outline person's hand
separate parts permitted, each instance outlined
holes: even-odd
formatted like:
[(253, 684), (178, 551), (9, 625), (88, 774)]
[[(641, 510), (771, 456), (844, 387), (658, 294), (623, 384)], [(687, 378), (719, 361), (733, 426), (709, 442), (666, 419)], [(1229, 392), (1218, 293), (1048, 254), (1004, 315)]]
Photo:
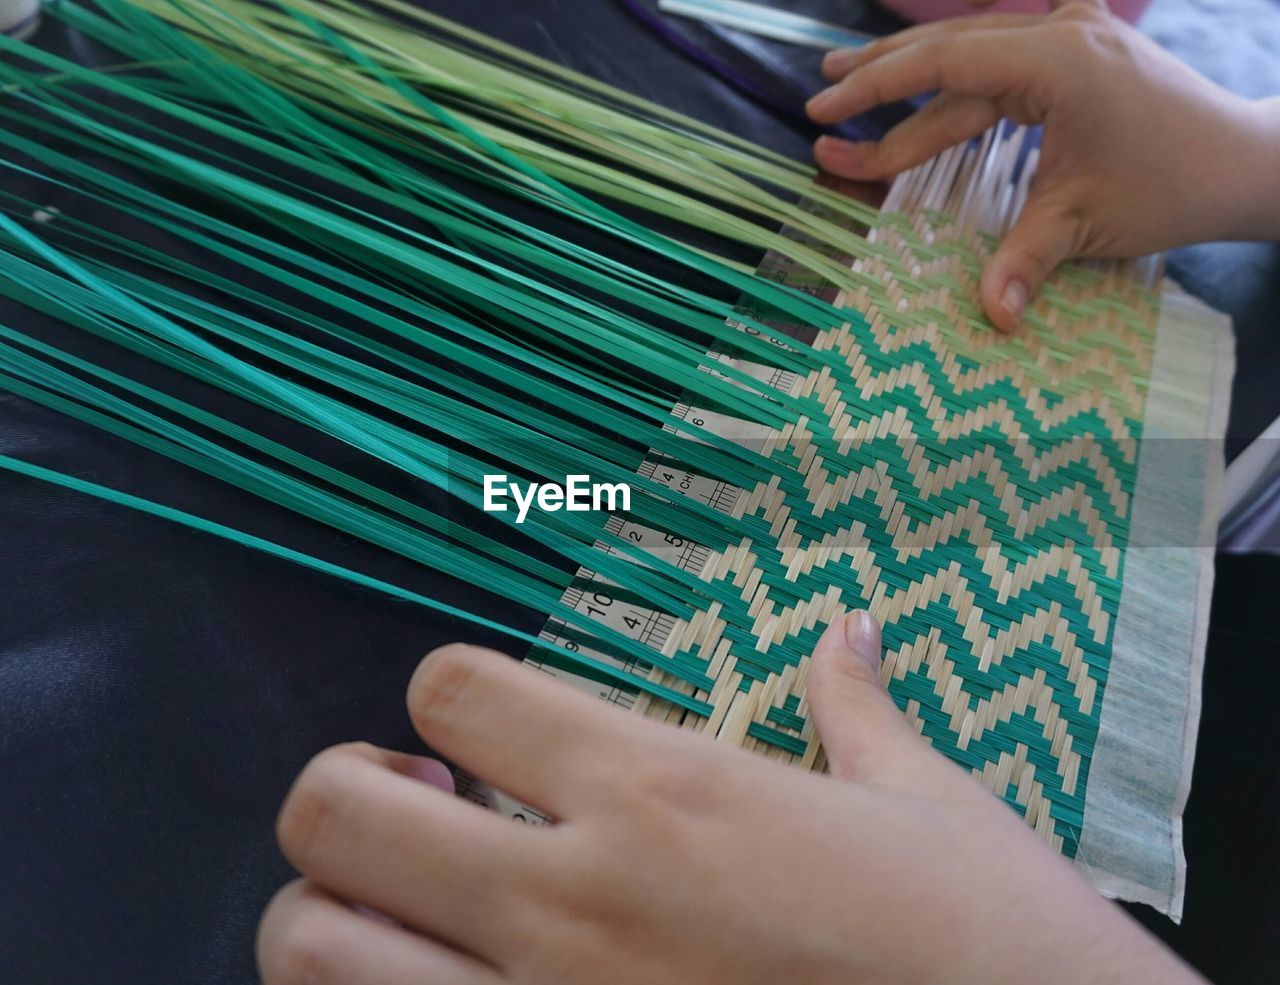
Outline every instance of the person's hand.
[(823, 136), (814, 148), (818, 164), (828, 172), (859, 180), (885, 179), (987, 129), (1003, 116), (1024, 124), (1044, 123), (1042, 153), (1025, 210), (985, 269), (981, 287), (983, 308), (998, 328), (1011, 331), (1020, 321), (1025, 304), (1059, 262), (1073, 256), (1136, 256), (1196, 241), (1280, 237), (1280, 106), (1275, 101), (1252, 103), (1220, 89), (1106, 11), (1101, 1), (1050, 2), (1056, 9), (1051, 15), (983, 14), (912, 28), (857, 49), (829, 53), (822, 68), (833, 85), (808, 102), (812, 119), (830, 124), (890, 101), (935, 91), (939, 94), (877, 142), (856, 143)]
[(810, 708), (824, 740), (833, 776), (815, 775), (672, 727), (625, 714), (493, 652), (456, 644), (426, 657), (408, 691), (409, 714), (425, 741), (460, 765), (558, 819), (552, 826), (522, 826), (450, 794), (435, 762), (359, 744), (322, 752), (301, 774), (280, 813), (279, 836), (285, 855), (305, 876), (275, 897), (260, 925), (259, 960), (265, 985), (420, 985), (424, 983), (775, 983), (1022, 982), (1179, 983), (1194, 977), (1086, 884), (1003, 805), (924, 743), (880, 686), (879, 629), (866, 613), (853, 613), (829, 627), (812, 658)]

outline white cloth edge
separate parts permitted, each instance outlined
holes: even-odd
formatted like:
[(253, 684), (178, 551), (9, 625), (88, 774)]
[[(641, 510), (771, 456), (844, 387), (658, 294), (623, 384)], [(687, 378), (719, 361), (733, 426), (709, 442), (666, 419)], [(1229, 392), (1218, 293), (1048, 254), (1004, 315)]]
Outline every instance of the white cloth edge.
[[(1223, 443), (1235, 351), (1229, 320), (1165, 281), (1142, 437), (1157, 440), (1134, 489), (1131, 537), (1139, 546), (1128, 552), (1099, 727), (1086, 790), (1083, 826), (1075, 863), (1105, 896), (1148, 904), (1179, 921), (1185, 893), (1186, 866), (1181, 837), (1181, 816), (1189, 793), (1199, 719), (1202, 674), (1213, 573), (1213, 548), (1223, 481)], [(1204, 467), (1200, 475), (1178, 475), (1179, 445), (1161, 444), (1161, 439), (1202, 442)], [(1168, 749), (1175, 730), (1160, 714), (1182, 714), (1176, 748)], [(1177, 530), (1184, 520), (1198, 535), (1189, 545)], [(1161, 788), (1148, 780), (1164, 775), (1175, 779)], [(1183, 578), (1180, 594), (1169, 590)], [(1151, 610), (1166, 605), (1164, 614)]]

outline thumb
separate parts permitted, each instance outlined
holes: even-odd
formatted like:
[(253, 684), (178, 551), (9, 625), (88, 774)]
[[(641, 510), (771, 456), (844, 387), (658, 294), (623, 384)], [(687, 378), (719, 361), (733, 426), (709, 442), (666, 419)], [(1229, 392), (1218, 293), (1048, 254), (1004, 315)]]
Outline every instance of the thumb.
[(809, 707), (833, 777), (945, 800), (971, 796), (982, 789), (928, 744), (911, 725), (880, 682), (880, 626), (868, 611), (849, 612), (832, 623), (814, 648), (809, 673)]
[(868, 611), (853, 611), (834, 621), (818, 642), (812, 655), (808, 691), (809, 708), (825, 750), (832, 774), (838, 778), (871, 781), (883, 780), (892, 785), (901, 764), (903, 748), (913, 755), (931, 752), (905, 718), (881, 683), (881, 635), (879, 625)]
[(1074, 210), (1033, 196), (984, 269), (980, 289), (983, 309), (999, 331), (1014, 332), (1021, 324), (1026, 306), (1058, 264), (1077, 253), (1083, 240), (1083, 221)]

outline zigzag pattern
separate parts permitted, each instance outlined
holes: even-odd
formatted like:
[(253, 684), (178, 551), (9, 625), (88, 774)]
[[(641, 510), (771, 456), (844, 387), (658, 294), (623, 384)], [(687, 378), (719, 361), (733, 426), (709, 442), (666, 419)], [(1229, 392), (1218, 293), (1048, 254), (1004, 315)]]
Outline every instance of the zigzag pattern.
[(922, 734), (1017, 809), (1031, 826), (1069, 855), (1075, 851), (1119, 599), (1156, 311), (1155, 299), (1120, 266), (1063, 269), (1055, 276), (1027, 318), (1029, 330), (1014, 339), (993, 334), (976, 308), (976, 286), (988, 238), (962, 232), (943, 215), (918, 213), (907, 219), (889, 217), (870, 234), (879, 249), (855, 265), (862, 285), (841, 300), (862, 315), (813, 343), (840, 355), (848, 373), (824, 366), (793, 388), (809, 415), (763, 441), (775, 469), (740, 497), (734, 513), (751, 536), (707, 562), (702, 577), (735, 588), (731, 604), (713, 604), (671, 632), (663, 652), (709, 662), (711, 717), (697, 720), (654, 701), (640, 701), (640, 710), (818, 769), (825, 761), (806, 713), (807, 656), (823, 627), (845, 609), (868, 606), (883, 623), (886, 651), (883, 673), (890, 692)]

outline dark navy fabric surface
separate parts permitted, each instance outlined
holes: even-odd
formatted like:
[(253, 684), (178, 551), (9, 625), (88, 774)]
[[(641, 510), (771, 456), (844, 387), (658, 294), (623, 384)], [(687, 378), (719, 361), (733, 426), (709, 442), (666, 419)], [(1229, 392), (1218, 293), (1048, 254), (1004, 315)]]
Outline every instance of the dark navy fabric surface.
[[(498, 641), (398, 602), (95, 500), (5, 475), (0, 477), (0, 985), (237, 985), (253, 981), (252, 942), (257, 914), (290, 872), (273, 845), (273, 817), (291, 779), (310, 756), (333, 742), (357, 738), (419, 751), (402, 706), (403, 687), (422, 653), (448, 640)], [(1280, 687), (1272, 600), (1280, 590), (1280, 560), (1223, 559), (1215, 596), (1200, 753), (1186, 828), (1190, 869), (1186, 922), (1179, 930), (1156, 918), (1151, 924), (1219, 982), (1275, 982), (1280, 934), (1280, 792), (1269, 697)], [(537, 630), (537, 614), (504, 611), (499, 598), (431, 579), (409, 565), (14, 397), (0, 396), (0, 450), (235, 523), (333, 559)], [(527, 0), (487, 3), (436, 0), (428, 6), (542, 54), (795, 155), (807, 154), (806, 138), (690, 66), (608, 0)], [(1230, 428), (1237, 444), (1258, 432), (1280, 409), (1272, 375), (1280, 362), (1280, 259), (1274, 246), (1210, 246), (1179, 252), (1171, 267), (1188, 287), (1235, 314), (1242, 358)], [(47, 24), (41, 42), (91, 54)], [(812, 74), (813, 57), (778, 49), (778, 59), (794, 57)], [(31, 317), (0, 303), (0, 322)]]

